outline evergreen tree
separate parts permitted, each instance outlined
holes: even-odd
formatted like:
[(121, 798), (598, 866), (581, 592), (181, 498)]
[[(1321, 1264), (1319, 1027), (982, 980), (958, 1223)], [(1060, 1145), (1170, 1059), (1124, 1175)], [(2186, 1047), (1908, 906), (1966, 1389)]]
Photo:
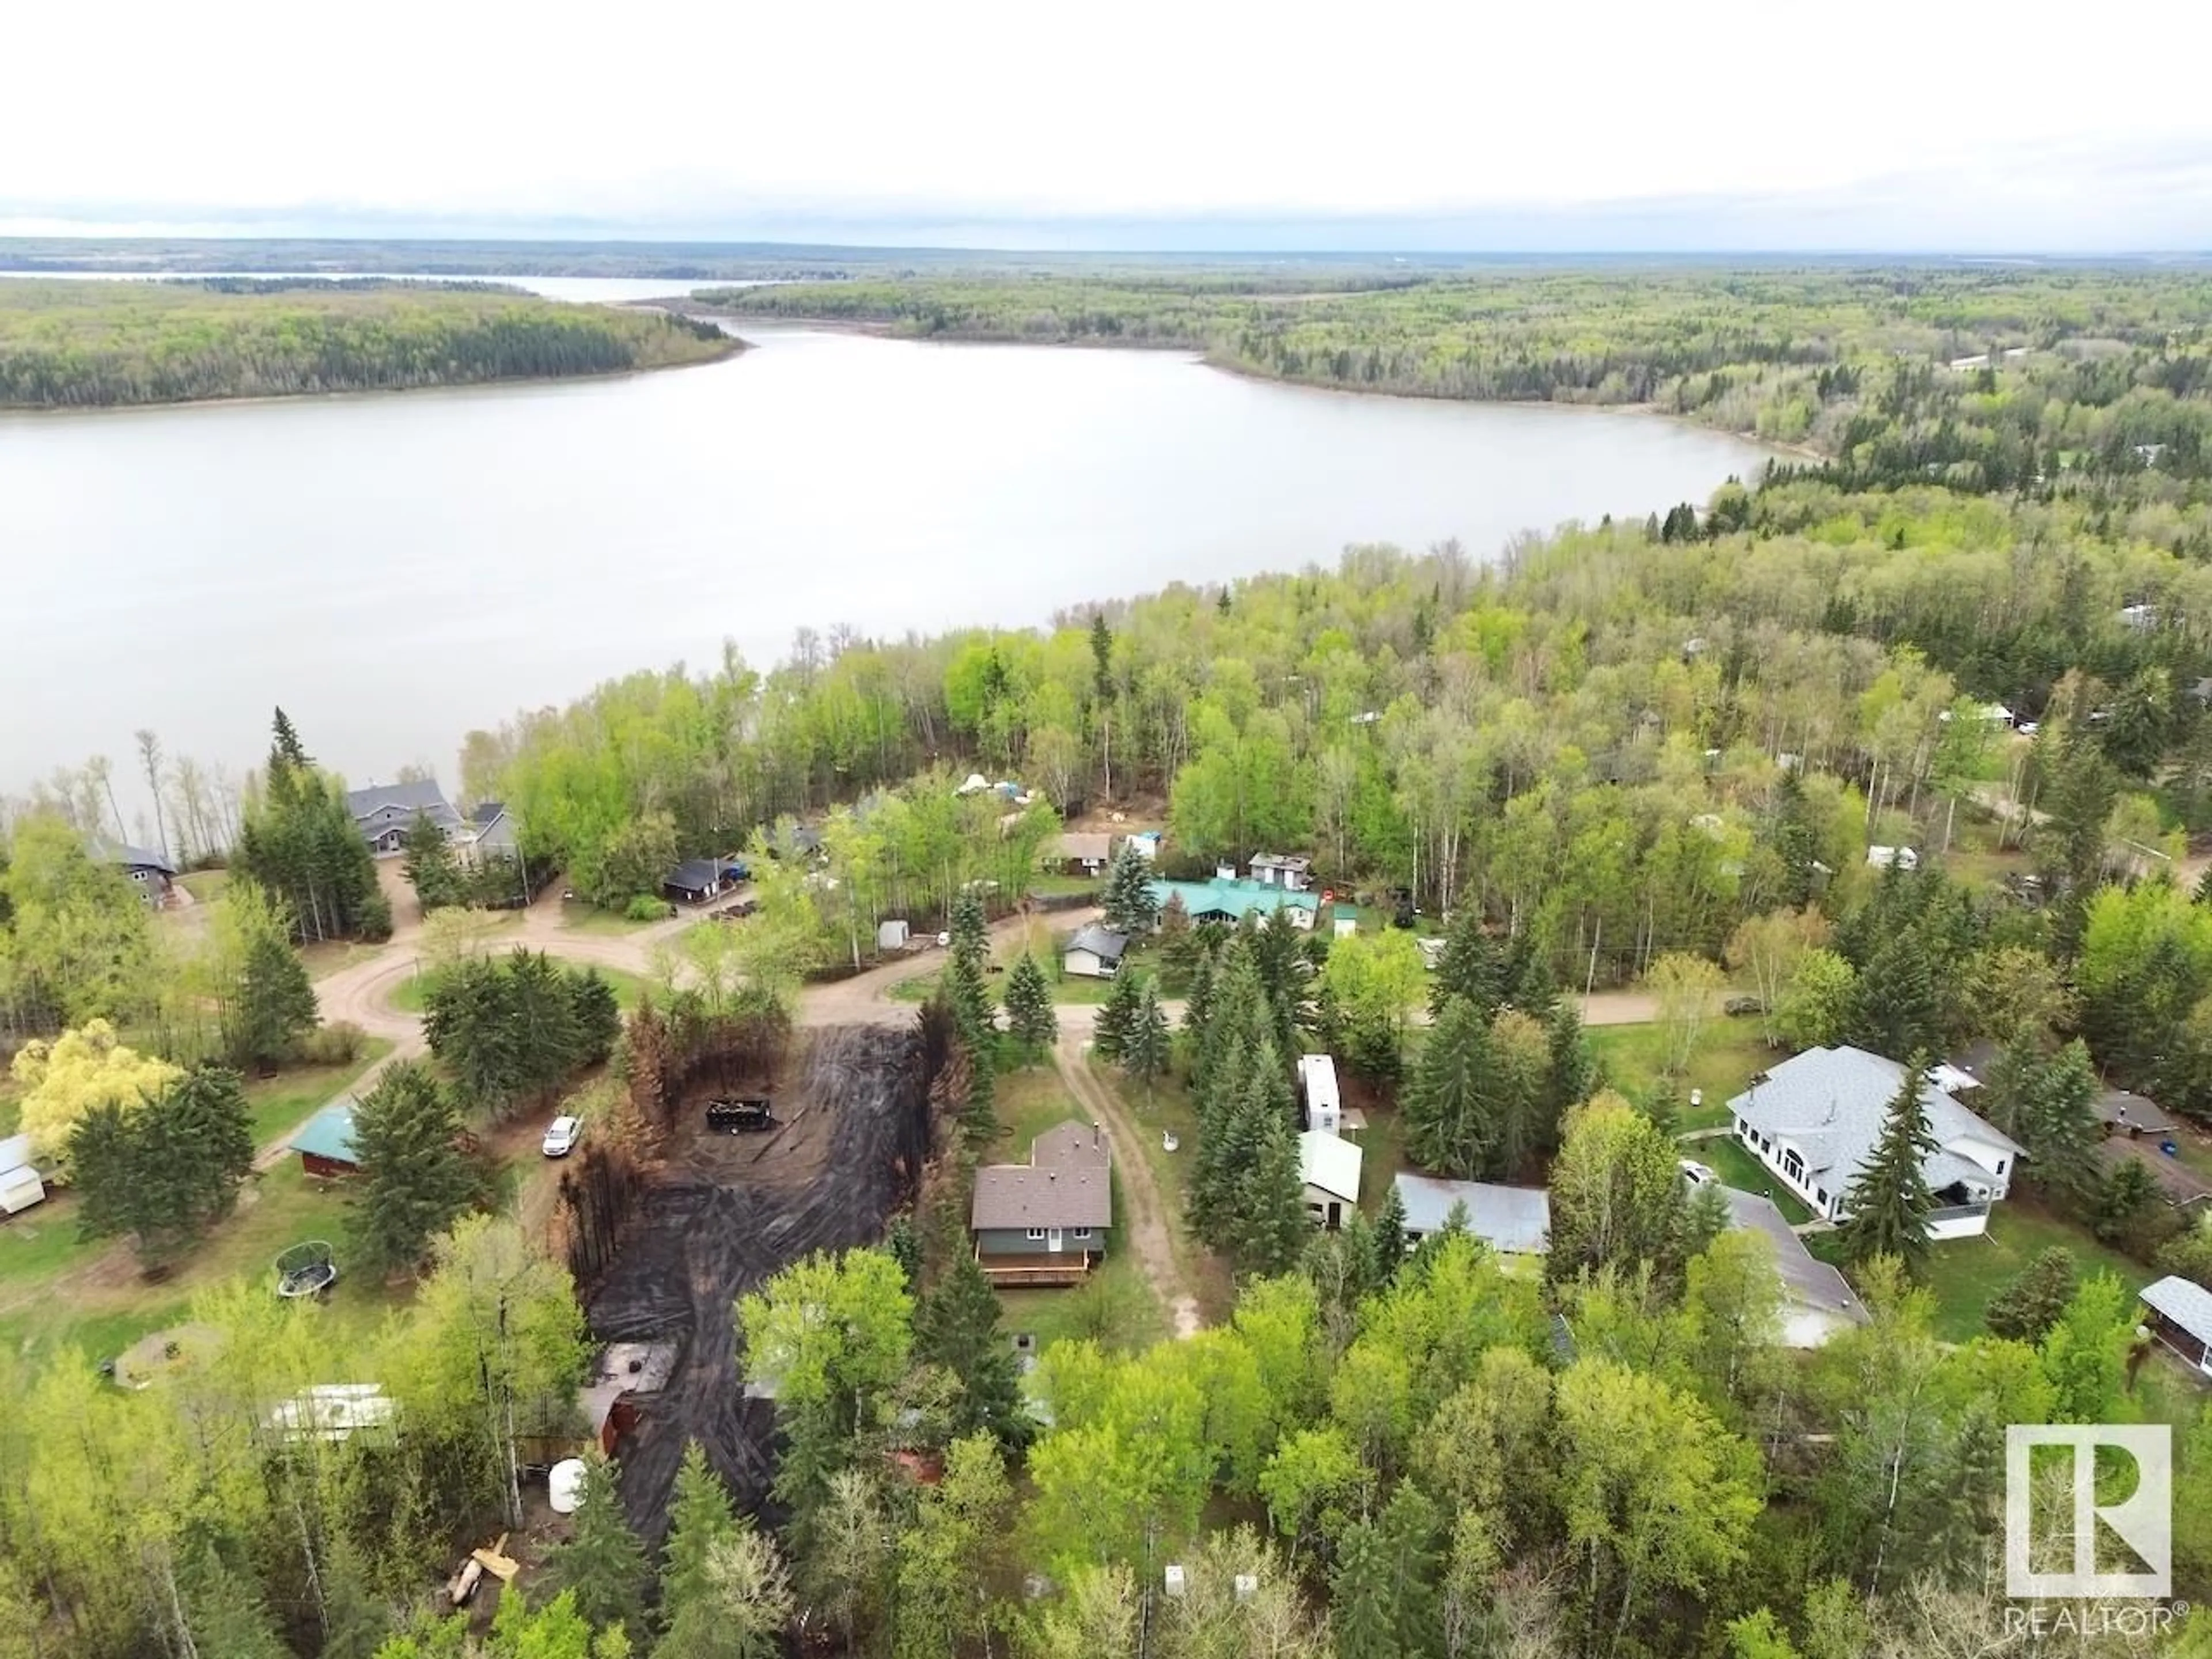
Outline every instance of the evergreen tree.
[(1569, 1109), (1588, 1099), (1598, 1085), (1598, 1070), (1586, 1039), (1580, 1013), (1571, 1000), (1562, 1000), (1546, 1024), (1549, 1051), (1544, 1116), (1535, 1128), (1534, 1144), (1538, 1153), (1547, 1159), (1558, 1148), (1561, 1126)]
[(418, 810), (406, 833), (402, 874), (416, 892), (418, 906), (426, 914), (434, 909), (463, 902), (465, 896), (464, 878), (447, 831), (424, 811)]
[(1893, 1059), (1939, 1048), (1944, 1033), (1942, 1010), (1927, 951), (1917, 930), (1908, 927), (1889, 933), (1876, 943), (1866, 958), (1858, 984), (1858, 998), (1850, 1028), (1853, 1044)]
[(944, 979), (949, 1002), (956, 1021), (979, 1060), (993, 1048), (996, 1027), (994, 1002), (988, 986), (988, 948), (983, 909), (979, 897), (971, 890), (960, 894), (952, 905), (950, 956)]
[(576, 1037), (576, 1063), (580, 1068), (602, 1064), (611, 1058), (622, 1032), (623, 1022), (618, 999), (611, 983), (594, 967), (586, 967), (580, 971), (570, 970), (569, 985)]
[(246, 801), (231, 868), (239, 877), (258, 885), (271, 900), (284, 902), (302, 939), (389, 937), (390, 910), (377, 884), (374, 860), (336, 780), (313, 768), (289, 722), (278, 710), (272, 746), (260, 790)]
[(963, 1394), (953, 1416), (955, 1435), (987, 1432), (1011, 1449), (1025, 1443), (1030, 1420), (1020, 1397), (1017, 1355), (1000, 1328), (1000, 1307), (988, 1278), (970, 1251), (958, 1251), (915, 1309), (914, 1325), (915, 1358), (942, 1366), (961, 1381)]
[(1153, 892), (1152, 863), (1135, 849), (1133, 843), (1126, 839), (1109, 865), (1103, 906), (1105, 924), (1114, 930), (1133, 937), (1151, 931), (1160, 918), (1160, 903)]
[(1492, 1174), (1497, 1159), (1498, 1126), (1490, 1120), (1485, 1093), (1493, 1061), (1489, 1026), (1480, 1007), (1467, 999), (1455, 996), (1445, 1003), (1422, 1048), (1414, 1075), (1404, 1097), (1407, 1153), (1424, 1169), (1452, 1178), (1469, 1178)]
[(446, 1231), (477, 1195), (477, 1176), (459, 1145), (463, 1126), (451, 1097), (425, 1065), (404, 1060), (391, 1066), (356, 1104), (353, 1120), (353, 1154), (363, 1174), (355, 1196), (356, 1239), (365, 1259), (374, 1269), (389, 1272), (412, 1268), (422, 1260), (433, 1239)]
[(304, 963), (292, 947), (281, 920), (282, 912), (264, 908), (270, 925), (246, 930), (232, 1014), (231, 1050), (234, 1059), (266, 1072), (275, 1069), (290, 1053), (300, 1036), (315, 1027), (319, 1018), (318, 1001)]
[(1121, 1063), (1128, 1075), (1144, 1085), (1148, 1092), (1155, 1081), (1168, 1070), (1171, 1056), (1171, 1042), (1169, 1024), (1158, 999), (1157, 983), (1148, 976), (1142, 986), (1138, 1006), (1122, 1048)]
[(1386, 1193), (1373, 1226), (1374, 1269), (1377, 1284), (1389, 1285), (1403, 1263), (1407, 1252), (1407, 1218), (1402, 1196), (1395, 1181)]
[(988, 957), (988, 920), (980, 894), (971, 886), (963, 890), (952, 901), (949, 919), (950, 950), (956, 955), (964, 955), (980, 966)]
[(1312, 1226), (1306, 1210), (1296, 1139), (1281, 1113), (1271, 1109), (1266, 1094), (1255, 1090), (1242, 1111), (1255, 1150), (1237, 1183), (1237, 1212), (1231, 1221), (1230, 1253), (1243, 1272), (1258, 1277), (1287, 1272), (1297, 1262), (1311, 1236)]
[(249, 1109), (237, 1073), (204, 1066), (177, 1081), (160, 1099), (126, 1106), (112, 1101), (98, 1103), (78, 1122), (69, 1140), (70, 1159), (80, 1200), (79, 1231), (87, 1239), (129, 1235), (143, 1261), (158, 1264), (198, 1239), (234, 1208), (238, 1187), (251, 1170), (254, 1152)]
[(546, 1559), (547, 1575), (555, 1587), (574, 1595), (575, 1611), (595, 1629), (620, 1622), (628, 1629), (641, 1628), (642, 1595), (648, 1569), (645, 1548), (628, 1525), (619, 1502), (613, 1465), (595, 1450), (586, 1455), (585, 1474), (569, 1538), (554, 1547)]
[(290, 1659), (289, 1650), (279, 1638), (267, 1605), (251, 1574), (233, 1569), (213, 1546), (204, 1547), (188, 1573), (185, 1602), (193, 1644), (198, 1654), (233, 1659)]
[(2039, 1252), (2014, 1279), (1990, 1302), (1984, 1318), (1992, 1335), (2036, 1344), (2060, 1320), (2076, 1290), (2075, 1264), (2072, 1253), (2063, 1246), (2054, 1246)]
[(1926, 1226), (1936, 1203), (1923, 1171), (1923, 1160), (1938, 1147), (1930, 1132), (1923, 1097), (1925, 1052), (1915, 1051), (1892, 1101), (1882, 1134), (1849, 1189), (1845, 1206), (1850, 1213), (1841, 1227), (1839, 1238), (1846, 1260), (1861, 1265), (1879, 1255), (1895, 1258), (1916, 1278), (1924, 1270), (1930, 1254)]
[(669, 1529), (664, 1547), (660, 1589), (664, 1636), (653, 1650), (654, 1659), (712, 1659), (722, 1650), (715, 1644), (714, 1553), (736, 1535), (739, 1527), (728, 1491), (708, 1462), (702, 1446), (695, 1438), (687, 1443), (675, 1480), (669, 1510)]
[(1092, 1050), (1102, 1059), (1117, 1062), (1121, 1061), (1136, 1031), (1146, 981), (1142, 975), (1117, 975), (1095, 1020)]
[(995, 1113), (995, 1043), (983, 1050), (971, 1065), (962, 1117), (963, 1129), (969, 1146), (986, 1146), (996, 1139), (1000, 1126)]
[(1007, 974), (1004, 998), (1010, 1029), (1017, 1040), (1033, 1049), (1048, 1048), (1058, 1037), (1058, 1024), (1050, 988), (1035, 955), (1024, 950)]
[(1480, 907), (1469, 904), (1459, 907), (1447, 927), (1445, 947), (1434, 974), (1431, 994), (1431, 1018), (1440, 1018), (1447, 1004), (1456, 996), (1476, 1007), (1486, 1020), (1502, 1003), (1502, 963), (1482, 927)]
[(1159, 914), (1158, 948), (1163, 976), (1173, 983), (1187, 987), (1204, 955), (1207, 954), (1205, 939), (1191, 921), (1180, 893), (1171, 893)]

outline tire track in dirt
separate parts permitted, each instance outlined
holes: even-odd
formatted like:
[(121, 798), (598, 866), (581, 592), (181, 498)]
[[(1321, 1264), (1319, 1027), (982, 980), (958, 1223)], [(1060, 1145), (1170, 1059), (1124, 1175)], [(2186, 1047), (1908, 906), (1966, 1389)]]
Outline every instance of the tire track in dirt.
[(1080, 1106), (1104, 1127), (1111, 1142), (1127, 1213), (1120, 1226), (1169, 1316), (1176, 1336), (1192, 1337), (1202, 1327), (1199, 1305), (1179, 1264), (1160, 1194), (1138, 1131), (1113, 1091), (1104, 1086), (1089, 1068), (1086, 1030), (1072, 1027), (1063, 1030), (1052, 1051), (1056, 1070)]

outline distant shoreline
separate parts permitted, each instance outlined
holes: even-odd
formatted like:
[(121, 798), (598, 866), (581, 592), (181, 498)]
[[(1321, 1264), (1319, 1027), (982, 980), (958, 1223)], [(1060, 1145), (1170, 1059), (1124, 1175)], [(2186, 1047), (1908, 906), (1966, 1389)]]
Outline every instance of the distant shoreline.
[(1410, 389), (1364, 387), (1273, 374), (1244, 364), (1223, 361), (1201, 347), (1181, 343), (1090, 338), (1058, 340), (995, 334), (950, 332), (926, 335), (906, 332), (886, 322), (848, 318), (818, 318), (734, 310), (702, 304), (687, 296), (677, 304), (649, 300), (627, 302), (635, 307), (738, 324), (750, 320), (772, 327), (788, 327), (924, 344), (1030, 346), (1060, 349), (1183, 353), (1216, 371), (1254, 381), (1364, 398), (1388, 398), (1473, 406), (1642, 416), (1665, 420), (1701, 433), (1731, 437), (1796, 460), (1821, 464), (1833, 458), (1816, 447), (1707, 423), (1651, 403), (1601, 403), (1565, 399), (1471, 398)]

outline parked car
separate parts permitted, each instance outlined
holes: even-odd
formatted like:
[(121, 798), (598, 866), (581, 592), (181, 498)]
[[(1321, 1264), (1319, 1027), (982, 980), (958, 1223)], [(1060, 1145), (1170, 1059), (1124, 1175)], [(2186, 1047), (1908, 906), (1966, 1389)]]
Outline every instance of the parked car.
[(1693, 1188), (1715, 1182), (1717, 1178), (1715, 1171), (1704, 1164), (1687, 1159), (1678, 1160), (1680, 1169), (1686, 1182)]
[(706, 1125), (710, 1132), (731, 1133), (759, 1131), (775, 1127), (771, 1102), (767, 1097), (741, 1097), (711, 1101), (706, 1109)]
[(1724, 1013), (1731, 1018), (1762, 1015), (1765, 1011), (1764, 1001), (1756, 996), (1746, 995), (1736, 995), (1727, 998), (1723, 1004)]
[(559, 1158), (568, 1155), (580, 1137), (582, 1124), (580, 1119), (573, 1115), (564, 1115), (556, 1118), (547, 1128), (542, 1144), (542, 1153), (548, 1158)]

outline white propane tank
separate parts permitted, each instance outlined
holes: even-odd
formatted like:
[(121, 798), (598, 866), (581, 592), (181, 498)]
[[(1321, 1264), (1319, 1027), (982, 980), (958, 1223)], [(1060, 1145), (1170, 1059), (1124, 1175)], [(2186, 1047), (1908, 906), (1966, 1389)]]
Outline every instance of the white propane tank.
[(550, 1506), (556, 1513), (564, 1515), (573, 1514), (578, 1507), (586, 1475), (586, 1465), (581, 1460), (571, 1458), (555, 1463), (549, 1473), (549, 1497)]

